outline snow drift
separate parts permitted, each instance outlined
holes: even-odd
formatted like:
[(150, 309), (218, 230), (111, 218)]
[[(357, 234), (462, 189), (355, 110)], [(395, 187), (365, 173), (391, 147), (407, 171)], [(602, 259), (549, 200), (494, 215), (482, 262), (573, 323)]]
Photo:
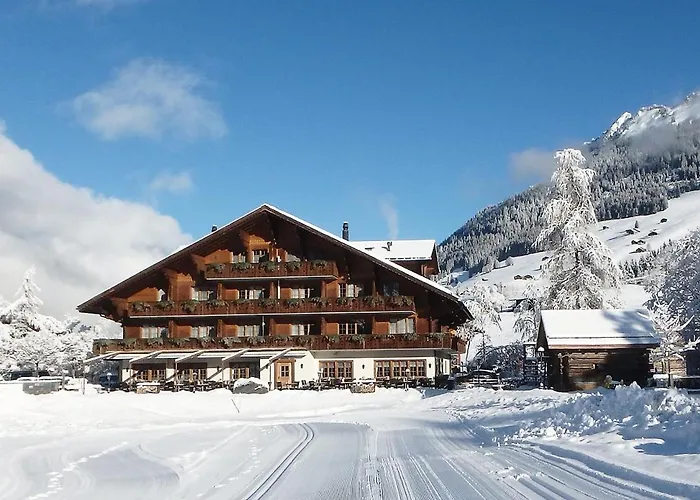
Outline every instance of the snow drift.
[(576, 394), (563, 404), (544, 410), (532, 421), (523, 423), (519, 429), (509, 437), (514, 438), (584, 436), (610, 431), (616, 431), (625, 439), (652, 438), (661, 439), (681, 452), (690, 453), (700, 453), (700, 401), (674, 389), (666, 390), (646, 390), (633, 383), (629, 386), (619, 386), (613, 391), (604, 391)]

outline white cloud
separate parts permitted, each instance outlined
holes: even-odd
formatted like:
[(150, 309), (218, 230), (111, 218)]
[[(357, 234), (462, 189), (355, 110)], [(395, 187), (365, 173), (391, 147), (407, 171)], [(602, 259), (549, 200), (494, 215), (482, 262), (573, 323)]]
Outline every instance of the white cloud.
[(556, 168), (556, 163), (554, 159), (554, 151), (548, 151), (532, 148), (520, 152), (512, 153), (511, 152), (509, 166), (512, 173), (519, 177), (534, 177), (540, 180), (549, 179)]
[(117, 71), (113, 79), (100, 87), (80, 95), (71, 102), (72, 110), (80, 124), (107, 141), (132, 136), (155, 139), (168, 135), (188, 139), (207, 137), (217, 138), (226, 134), (227, 128), (218, 105), (200, 95), (199, 91), (205, 82), (201, 76), (187, 67), (170, 64), (160, 60), (146, 59), (135, 59)]
[(190, 175), (188, 172), (161, 172), (152, 179), (148, 185), (148, 190), (153, 194), (164, 192), (172, 194), (181, 194), (190, 191), (193, 187), (194, 184)]
[(394, 240), (398, 238), (399, 232), (399, 216), (398, 211), (395, 206), (395, 199), (393, 195), (389, 194), (384, 194), (379, 201), (379, 206), (380, 212), (386, 223), (388, 232), (389, 239)]
[(36, 280), (41, 289), (45, 313), (59, 316), (66, 313), (75, 313), (75, 307), (92, 296), (151, 264), (192, 239), (183, 233), (176, 220), (157, 212), (148, 205), (102, 196), (91, 191), (62, 182), (40, 165), (29, 151), (22, 149), (5, 135), (0, 134), (0, 278), (0, 295), (7, 299), (12, 299), (25, 271), (34, 264), (37, 271)]

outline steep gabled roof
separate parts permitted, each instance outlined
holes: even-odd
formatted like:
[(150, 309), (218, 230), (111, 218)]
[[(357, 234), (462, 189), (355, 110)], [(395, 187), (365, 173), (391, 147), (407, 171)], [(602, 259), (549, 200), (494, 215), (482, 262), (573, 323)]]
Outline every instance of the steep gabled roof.
[(547, 344), (550, 349), (584, 348), (605, 347), (615, 348), (634, 347), (655, 347), (659, 346), (659, 340), (656, 336), (654, 326), (645, 308), (637, 310), (542, 310), (541, 315), (541, 325), (546, 337)]
[(473, 318), (459, 298), (449, 289), (433, 281), (390, 261), (355, 246), (350, 242), (346, 240), (297, 217), (268, 204), (264, 204), (214, 231), (169, 255), (152, 265), (95, 296), (77, 307), (80, 312), (87, 312), (90, 307), (122, 288), (136, 283), (140, 280), (197, 251), (215, 240), (221, 238), (223, 233), (227, 233), (233, 231), (244, 222), (263, 213), (270, 213), (324, 239), (328, 240), (353, 253), (360, 255), (376, 264), (404, 277), (429, 289), (455, 303), (466, 313), (468, 320)]
[(375, 256), (394, 261), (417, 260), (431, 260), (436, 246), (435, 240), (392, 240), (384, 241), (378, 240), (376, 241), (349, 241), (350, 244)]

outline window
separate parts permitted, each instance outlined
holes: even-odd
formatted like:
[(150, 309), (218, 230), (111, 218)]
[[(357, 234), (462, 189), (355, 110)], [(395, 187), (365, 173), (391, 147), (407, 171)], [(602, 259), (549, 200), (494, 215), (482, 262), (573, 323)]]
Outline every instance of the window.
[(166, 378), (164, 365), (146, 365), (137, 368), (137, 372), (135, 373), (134, 378), (137, 381), (162, 381)]
[(308, 287), (296, 287), (291, 289), (291, 298), (299, 299), (304, 298), (308, 298), (313, 296), (313, 289)]
[(242, 378), (246, 378), (257, 377), (259, 374), (259, 364), (257, 367), (255, 364), (242, 362), (230, 362), (231, 374), (231, 379), (234, 380)]
[(394, 319), (390, 320), (389, 329), (389, 334), (398, 334), (415, 333), (415, 323), (414, 318), (405, 318), (403, 319)]
[(350, 298), (357, 297), (361, 296), (362, 287), (360, 285), (349, 283), (341, 283), (339, 286), (339, 297), (346, 297)]
[(238, 325), (238, 337), (252, 337), (259, 336), (260, 332), (260, 325), (256, 324), (250, 325)]
[(390, 367), (391, 368), (391, 361), (375, 361), (375, 372), (376, 378), (389, 378), (391, 375)]
[(261, 288), (252, 288), (248, 289), (239, 290), (239, 299), (251, 300), (264, 298), (264, 290)]
[(269, 250), (263, 249), (252, 250), (252, 262), (255, 263), (264, 262), (269, 260), (269, 256), (268, 251)]
[(238, 253), (232, 255), (232, 262), (235, 263), (245, 263), (246, 261), (246, 257), (245, 253)]
[(353, 361), (321, 361), (319, 364), (321, 374), (321, 378), (327, 379), (328, 378), (353, 378)]
[(167, 337), (167, 328), (159, 326), (141, 326), (141, 338), (147, 339), (150, 338), (163, 338)]
[(207, 379), (207, 373), (206, 366), (196, 365), (185, 365), (178, 369), (178, 379), (181, 381), (195, 382), (196, 381), (202, 381)]
[(312, 328), (312, 324), (292, 324), (291, 327), (291, 335), (310, 335), (311, 333)]
[(361, 325), (357, 321), (352, 323), (339, 323), (339, 335), (355, 335), (361, 333)]
[(190, 337), (195, 338), (215, 337), (215, 327), (206, 325), (201, 325), (197, 326), (192, 326), (191, 329)]
[(279, 368), (280, 378), (288, 378), (290, 375), (290, 370), (291, 366), (288, 364), (281, 364)]
[(375, 374), (376, 378), (426, 378), (426, 360), (383, 360), (381, 361), (375, 361)]
[(194, 287), (196, 288), (192, 288), (191, 299), (198, 301), (206, 301), (210, 299), (215, 298), (215, 291), (210, 289), (198, 288)]
[(388, 296), (398, 296), (399, 294), (399, 287), (397, 282), (387, 282), (383, 284), (383, 295)]

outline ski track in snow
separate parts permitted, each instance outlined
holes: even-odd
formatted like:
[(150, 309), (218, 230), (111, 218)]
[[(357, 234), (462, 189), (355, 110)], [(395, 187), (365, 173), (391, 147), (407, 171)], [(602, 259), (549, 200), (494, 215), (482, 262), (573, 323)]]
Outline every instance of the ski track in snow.
[(322, 417), (301, 422), (288, 421), (208, 424), (203, 426), (157, 427), (146, 430), (89, 431), (80, 435), (46, 439), (35, 436), (0, 439), (0, 469), (6, 472), (0, 480), (0, 498), (9, 500), (68, 499), (200, 499), (205, 500), (283, 498), (287, 500), (380, 499), (481, 499), (543, 498), (592, 499), (697, 498), (700, 493), (692, 487), (647, 476), (625, 474), (623, 468), (558, 453), (555, 447), (530, 444), (494, 445), (471, 424), (440, 411), (427, 411), (409, 417), (394, 413), (374, 412), (356, 413), (352, 422), (326, 422)]

